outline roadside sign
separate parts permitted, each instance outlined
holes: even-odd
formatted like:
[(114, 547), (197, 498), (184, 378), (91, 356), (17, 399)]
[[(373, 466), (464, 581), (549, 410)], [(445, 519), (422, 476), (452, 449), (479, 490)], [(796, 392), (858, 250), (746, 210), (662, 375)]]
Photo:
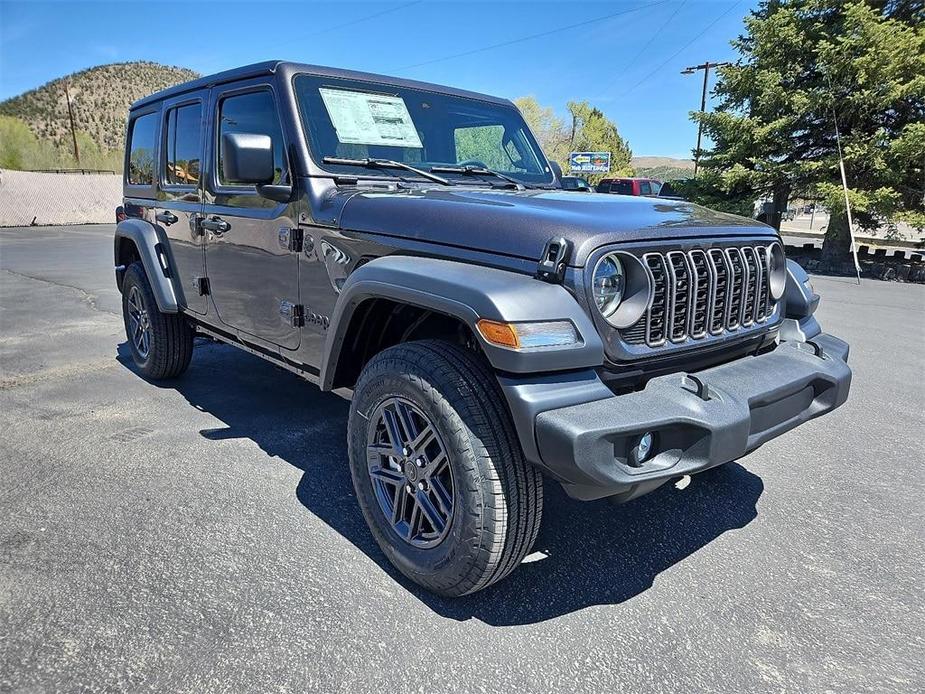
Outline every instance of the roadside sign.
[(569, 166), (570, 172), (595, 173), (605, 173), (610, 171), (610, 152), (571, 152), (569, 155)]

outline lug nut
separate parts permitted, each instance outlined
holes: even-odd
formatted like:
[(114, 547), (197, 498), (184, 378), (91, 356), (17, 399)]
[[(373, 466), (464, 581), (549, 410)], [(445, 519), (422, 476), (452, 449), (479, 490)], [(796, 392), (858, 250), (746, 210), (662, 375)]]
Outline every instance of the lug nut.
[(418, 489), (421, 491), (425, 491), (426, 487), (425, 483), (422, 481), (418, 483)]
[(416, 463), (419, 468), (423, 468), (425, 465), (423, 458), (418, 458), (416, 462)]
[(408, 448), (403, 446), (402, 453), (405, 457), (408, 457), (410, 454), (410, 452)]

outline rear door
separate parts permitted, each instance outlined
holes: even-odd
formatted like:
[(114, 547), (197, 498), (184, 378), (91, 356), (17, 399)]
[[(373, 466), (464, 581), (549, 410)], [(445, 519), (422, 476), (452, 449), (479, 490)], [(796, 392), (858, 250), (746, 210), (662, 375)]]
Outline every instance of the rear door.
[(161, 112), (162, 123), (157, 184), (156, 220), (169, 239), (170, 252), (186, 310), (199, 315), (207, 313), (207, 298), (203, 283), (205, 262), (203, 240), (197, 226), (197, 220), (202, 210), (202, 178), (201, 173), (203, 157), (205, 124), (204, 120), (208, 91), (202, 90), (166, 101)]
[(243, 338), (250, 336), (287, 349), (297, 349), (300, 343), (300, 329), (294, 324), (295, 306), (299, 305), (299, 274), (298, 255), (283, 244), (283, 236), (288, 241), (288, 230), (297, 226), (294, 206), (270, 200), (259, 195), (254, 186), (228, 180), (222, 168), (220, 142), (225, 133), (236, 132), (269, 135), (273, 144), (277, 183), (291, 183), (291, 171), (279, 115), (278, 101), (271, 80), (259, 78), (212, 89), (210, 101), (211, 127), (202, 225), (205, 235), (207, 268), (212, 299), (221, 322), (241, 332)]

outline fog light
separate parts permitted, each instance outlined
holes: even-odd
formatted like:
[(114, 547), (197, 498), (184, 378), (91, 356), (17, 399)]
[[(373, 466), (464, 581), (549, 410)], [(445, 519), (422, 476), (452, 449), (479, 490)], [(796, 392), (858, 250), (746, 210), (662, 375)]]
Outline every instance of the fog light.
[(637, 464), (640, 464), (646, 460), (653, 451), (655, 438), (654, 433), (650, 432), (645, 432), (639, 439), (635, 451), (635, 457)]

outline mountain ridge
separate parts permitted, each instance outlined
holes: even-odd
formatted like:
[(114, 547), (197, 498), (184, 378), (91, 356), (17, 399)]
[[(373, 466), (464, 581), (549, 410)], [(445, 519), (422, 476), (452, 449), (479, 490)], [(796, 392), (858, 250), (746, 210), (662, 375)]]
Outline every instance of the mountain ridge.
[(10, 116), (23, 121), (40, 141), (50, 142), (61, 149), (69, 147), (71, 136), (65, 85), (70, 95), (76, 130), (87, 135), (102, 150), (115, 150), (123, 148), (128, 107), (138, 99), (176, 84), (197, 78), (199, 74), (190, 69), (146, 61), (133, 61), (95, 66), (50, 81), (40, 86), (0, 102), (0, 115)]

